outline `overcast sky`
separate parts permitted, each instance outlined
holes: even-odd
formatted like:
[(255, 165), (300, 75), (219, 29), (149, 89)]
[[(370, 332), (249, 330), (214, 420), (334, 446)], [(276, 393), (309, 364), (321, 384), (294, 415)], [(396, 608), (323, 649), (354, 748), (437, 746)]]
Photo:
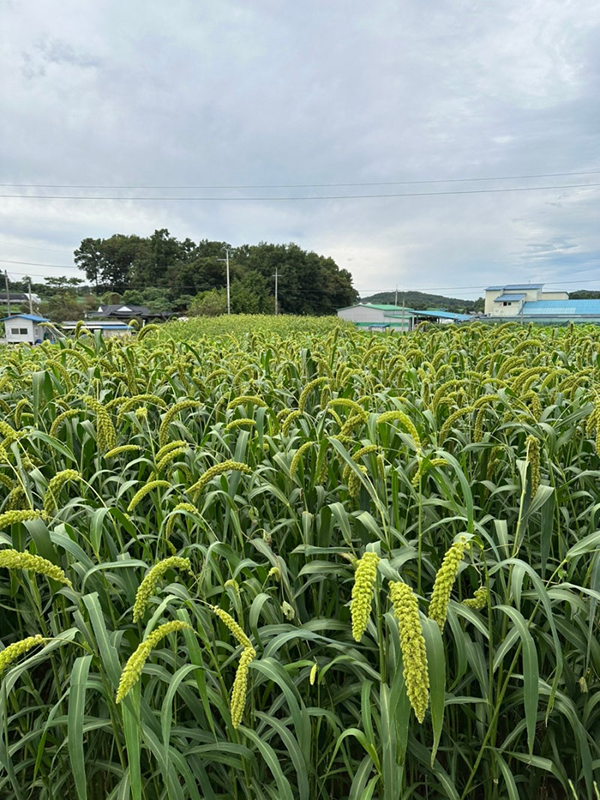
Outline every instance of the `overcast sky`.
[[(404, 194), (600, 183), (600, 2), (596, 0), (373, 0), (372, 4), (351, 0), (169, 0), (0, 0), (0, 183), (105, 187), (366, 184), (373, 185), (232, 189), (30, 189), (2, 186), (1, 194), (232, 198)], [(600, 186), (529, 191), (324, 200), (133, 200), (0, 199), (0, 260), (72, 266), (72, 253), (84, 237), (107, 237), (115, 233), (147, 235), (164, 226), (179, 238), (224, 240), (232, 244), (291, 241), (331, 257), (353, 274), (355, 287), (363, 294), (396, 288), (439, 289), (451, 296), (476, 297), (487, 283), (542, 281), (567, 289), (600, 288)], [(0, 262), (12, 277), (81, 274), (76, 270)], [(455, 182), (464, 179), (575, 173), (590, 174), (510, 180)]]

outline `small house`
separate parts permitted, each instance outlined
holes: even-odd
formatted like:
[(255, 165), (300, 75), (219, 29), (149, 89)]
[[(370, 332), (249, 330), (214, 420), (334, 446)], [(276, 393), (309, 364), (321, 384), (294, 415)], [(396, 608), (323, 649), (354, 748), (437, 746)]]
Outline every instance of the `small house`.
[(50, 321), (47, 318), (30, 314), (24, 313), (22, 314), (12, 315), (0, 320), (4, 323), (5, 331), (3, 342), (8, 344), (21, 343), (35, 344), (40, 343), (45, 339), (53, 339), (52, 333), (46, 328), (42, 326)]

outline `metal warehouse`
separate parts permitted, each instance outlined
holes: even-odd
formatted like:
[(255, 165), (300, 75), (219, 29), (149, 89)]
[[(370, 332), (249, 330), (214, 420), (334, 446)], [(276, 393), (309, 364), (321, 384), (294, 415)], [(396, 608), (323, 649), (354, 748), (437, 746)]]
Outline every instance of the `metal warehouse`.
[(352, 306), (339, 309), (337, 313), (339, 318), (352, 322), (359, 328), (370, 330), (388, 330), (394, 332), (404, 332), (412, 330), (421, 321), (428, 321), (442, 323), (450, 323), (471, 320), (472, 316), (438, 310), (421, 311), (388, 304), (368, 304), (360, 303)]

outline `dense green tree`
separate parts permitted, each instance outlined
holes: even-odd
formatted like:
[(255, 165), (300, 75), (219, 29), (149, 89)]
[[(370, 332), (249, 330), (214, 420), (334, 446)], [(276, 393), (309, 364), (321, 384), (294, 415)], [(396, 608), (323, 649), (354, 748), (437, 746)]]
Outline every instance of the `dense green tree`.
[(208, 316), (218, 316), (226, 313), (227, 309), (227, 304), (226, 291), (221, 289), (212, 289), (212, 290), (198, 294), (194, 299), (188, 310), (189, 315)]
[[(126, 302), (145, 305), (155, 310), (183, 309), (185, 302), (175, 302), (182, 296), (202, 295), (192, 307), (213, 308), (219, 305), (215, 300), (226, 287), (225, 251), (229, 250), (230, 263), (231, 304), (233, 313), (274, 313), (275, 272), (278, 277), (279, 312), (318, 315), (335, 313), (337, 308), (353, 303), (357, 297), (349, 271), (339, 269), (334, 260), (303, 249), (296, 244), (271, 244), (264, 242), (232, 248), (227, 243), (202, 239), (197, 244), (188, 239), (180, 242), (165, 229), (159, 229), (147, 238), (117, 234), (106, 239), (84, 239), (75, 253), (75, 261), (93, 285), (104, 290), (122, 292)], [(156, 290), (160, 293), (149, 297), (146, 292)], [(216, 289), (218, 295), (205, 295)]]
[(122, 296), (118, 293), (113, 291), (109, 291), (104, 293), (101, 297), (101, 305), (114, 305), (122, 303)]
[(94, 239), (89, 237), (82, 240), (80, 247), (74, 251), (74, 260), (78, 267), (84, 271), (88, 280), (97, 287), (102, 283), (105, 257), (102, 239)]
[(44, 279), (47, 287), (53, 292), (63, 292), (67, 290), (74, 290), (82, 284), (84, 283), (82, 279), (74, 277), (61, 276), (57, 277), (52, 276)]
[(127, 288), (131, 281), (133, 266), (136, 256), (142, 245), (141, 237), (116, 234), (106, 240), (85, 238), (74, 254), (75, 263), (85, 272), (87, 278), (97, 286), (119, 292)]
[(133, 284), (139, 286), (146, 286), (163, 287), (167, 286), (167, 277), (168, 271), (181, 262), (186, 261), (186, 243), (179, 242), (175, 237), (171, 236), (167, 229), (161, 229), (156, 231), (150, 237), (141, 240), (135, 254), (130, 277)]
[(169, 297), (168, 290), (154, 287), (150, 287), (142, 292), (143, 304), (151, 310), (159, 312), (172, 310), (172, 303)]
[(274, 312), (274, 304), (273, 299), (269, 295), (267, 283), (264, 277), (259, 273), (255, 271), (248, 271), (241, 279), (233, 281), (231, 285), (231, 309), (233, 313), (255, 314), (270, 313)]
[(130, 305), (144, 305), (144, 296), (142, 291), (135, 289), (131, 289), (123, 292), (122, 297), (123, 303)]
[(41, 313), (52, 321), (60, 323), (69, 320), (78, 320), (84, 317), (85, 308), (78, 300), (77, 296), (71, 292), (65, 291), (54, 294), (49, 300), (42, 303), (40, 309)]

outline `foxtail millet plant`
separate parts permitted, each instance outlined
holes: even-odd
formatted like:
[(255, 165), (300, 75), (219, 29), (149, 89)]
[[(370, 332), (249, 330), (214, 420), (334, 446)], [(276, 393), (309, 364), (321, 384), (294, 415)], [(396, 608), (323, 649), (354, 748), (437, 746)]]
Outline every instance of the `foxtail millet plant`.
[(352, 594), (352, 598), (350, 606), (352, 622), (352, 634), (355, 641), (360, 641), (366, 629), (370, 613), (377, 576), (377, 569), (380, 559), (377, 553), (366, 551), (357, 563)]

